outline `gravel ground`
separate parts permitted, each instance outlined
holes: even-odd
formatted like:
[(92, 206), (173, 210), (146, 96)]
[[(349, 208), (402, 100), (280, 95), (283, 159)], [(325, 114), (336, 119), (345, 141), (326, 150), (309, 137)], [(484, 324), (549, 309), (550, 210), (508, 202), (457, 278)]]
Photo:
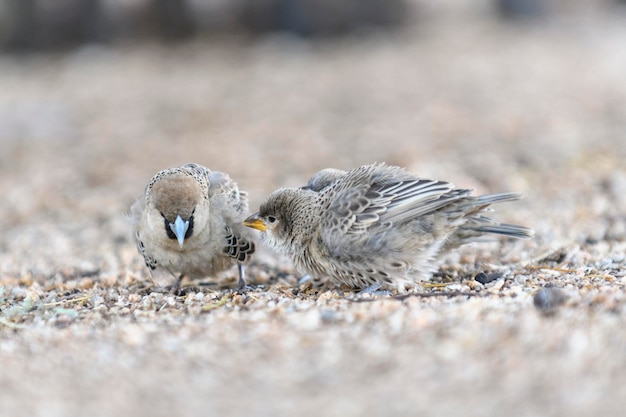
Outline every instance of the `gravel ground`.
[[(449, 16), (391, 35), (371, 33), (329, 42), (270, 37), (254, 42), (229, 38), (199, 41), (175, 46), (119, 45), (113, 49), (88, 47), (70, 53), (0, 57), (0, 346), (0, 416), (226, 415), (283, 416), (392, 416), (396, 415), (551, 416), (621, 415), (626, 394), (625, 266), (626, 236), (626, 27), (623, 16), (612, 15), (566, 22), (506, 26), (486, 19)], [(483, 192), (522, 191), (528, 198), (498, 208), (497, 219), (535, 227), (537, 238), (527, 241), (498, 241), (466, 247), (448, 257), (432, 285), (408, 297), (352, 294), (321, 283), (300, 283), (290, 263), (262, 247), (250, 268), (252, 290), (242, 296), (229, 290), (237, 271), (216, 282), (186, 283), (184, 296), (175, 296), (151, 286), (130, 237), (126, 211), (156, 170), (192, 161), (230, 173), (251, 196), (253, 209), (275, 187), (303, 184), (312, 173), (325, 167), (349, 168), (379, 160), (399, 164), (420, 175), (445, 180)]]

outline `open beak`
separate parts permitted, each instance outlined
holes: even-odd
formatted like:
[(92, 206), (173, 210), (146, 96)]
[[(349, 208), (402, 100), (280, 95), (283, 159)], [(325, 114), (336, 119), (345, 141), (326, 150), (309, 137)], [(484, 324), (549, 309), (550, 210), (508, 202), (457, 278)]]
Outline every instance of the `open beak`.
[(185, 235), (189, 227), (189, 221), (183, 221), (179, 214), (174, 223), (170, 223), (169, 226), (172, 231), (175, 235), (178, 241), (180, 248), (182, 248), (184, 243)]
[(243, 223), (245, 226), (259, 230), (262, 232), (264, 232), (268, 229), (266, 224), (259, 215), (258, 211), (257, 213), (254, 214), (245, 219)]

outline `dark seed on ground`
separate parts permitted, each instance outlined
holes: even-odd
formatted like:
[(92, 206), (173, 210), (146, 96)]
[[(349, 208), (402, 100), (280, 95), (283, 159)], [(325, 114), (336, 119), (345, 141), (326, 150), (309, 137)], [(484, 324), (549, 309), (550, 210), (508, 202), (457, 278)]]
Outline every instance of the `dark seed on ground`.
[(483, 285), (496, 280), (502, 277), (502, 274), (498, 272), (491, 273), (487, 274), (483, 272), (480, 272), (473, 278), (477, 281)]

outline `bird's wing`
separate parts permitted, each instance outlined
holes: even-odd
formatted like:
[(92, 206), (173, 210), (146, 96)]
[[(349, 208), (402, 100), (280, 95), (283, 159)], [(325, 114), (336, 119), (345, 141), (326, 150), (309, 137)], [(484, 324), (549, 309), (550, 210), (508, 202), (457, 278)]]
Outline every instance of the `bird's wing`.
[(321, 215), (320, 237), (331, 254), (338, 257), (349, 256), (354, 251), (380, 250), (381, 242), (378, 235), (405, 222), (433, 212), (468, 194), (470, 190), (454, 190), (452, 184), (446, 182), (414, 178), (396, 181), (390, 180), (363, 184), (346, 188), (335, 193), (330, 200), (328, 207)]
[(176, 282), (177, 278), (173, 272), (159, 265), (155, 257), (149, 254), (145, 246), (140, 233), (139, 230), (135, 230), (135, 238), (138, 251), (143, 257), (145, 265), (149, 269), (152, 281), (157, 285), (161, 287), (172, 285)]
[(326, 168), (316, 173), (308, 180), (307, 185), (301, 188), (318, 192), (337, 181), (339, 179), (344, 176), (348, 172), (342, 170), (331, 168)]
[(385, 180), (379, 182), (367, 183), (338, 190), (330, 198), (328, 209), (323, 212), (321, 222), (324, 240), (333, 241), (341, 236), (357, 238), (367, 232), (375, 232), (385, 230), (393, 226), (433, 212), (470, 193), (470, 190), (455, 190), (453, 185), (447, 182), (415, 178), (410, 180), (394, 181)]
[(464, 189), (454, 189), (453, 185), (447, 182), (422, 179), (417, 180), (405, 181), (394, 184), (383, 185), (378, 192), (391, 200), (387, 207), (386, 212), (381, 215), (381, 221), (387, 223), (398, 224), (433, 212), (451, 204), (451, 203), (464, 197), (470, 194), (472, 190)]
[(178, 169), (190, 171), (194, 177), (201, 179), (207, 179), (211, 171), (207, 168), (201, 165), (194, 163), (189, 163), (179, 167), (178, 167), (173, 170), (178, 170)]
[(240, 263), (244, 263), (255, 252), (255, 248), (254, 242), (241, 235), (236, 233), (231, 227), (227, 226), (226, 229), (226, 245), (224, 248), (224, 252), (230, 257), (236, 260)]
[(208, 176), (210, 186), (208, 192), (213, 205), (220, 205), (236, 212), (241, 215), (247, 214), (248, 209), (248, 201), (247, 192), (239, 190), (237, 184), (232, 180), (228, 174), (217, 171), (211, 171)]
[(146, 200), (145, 195), (141, 195), (132, 205), (128, 213), (129, 218), (133, 229), (137, 229), (142, 217), (145, 210), (146, 204)]
[(224, 251), (228, 256), (234, 259), (241, 264), (246, 262), (255, 250), (255, 246), (253, 241), (241, 233), (241, 229), (246, 229), (240, 223), (248, 213), (248, 206), (247, 193), (240, 190), (235, 182), (225, 173), (217, 171), (212, 171), (209, 175), (209, 197), (212, 207), (217, 208), (220, 213), (224, 216), (226, 223), (225, 242)]
[(392, 182), (384, 182), (369, 184), (364, 184), (339, 190), (333, 195), (327, 209), (322, 214), (322, 225), (323, 229), (342, 234), (359, 234), (367, 231), (374, 227), (388, 228), (395, 223), (400, 223), (432, 212), (467, 194), (468, 190), (453, 190), (452, 184), (446, 182), (421, 179), (415, 179)]

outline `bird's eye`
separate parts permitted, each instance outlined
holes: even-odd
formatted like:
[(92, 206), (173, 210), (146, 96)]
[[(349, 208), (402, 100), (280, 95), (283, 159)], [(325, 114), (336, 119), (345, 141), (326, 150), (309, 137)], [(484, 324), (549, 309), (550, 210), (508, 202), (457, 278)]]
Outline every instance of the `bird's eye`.
[(278, 219), (274, 216), (267, 216), (267, 219), (268, 223), (272, 224), (276, 222), (277, 220)]

